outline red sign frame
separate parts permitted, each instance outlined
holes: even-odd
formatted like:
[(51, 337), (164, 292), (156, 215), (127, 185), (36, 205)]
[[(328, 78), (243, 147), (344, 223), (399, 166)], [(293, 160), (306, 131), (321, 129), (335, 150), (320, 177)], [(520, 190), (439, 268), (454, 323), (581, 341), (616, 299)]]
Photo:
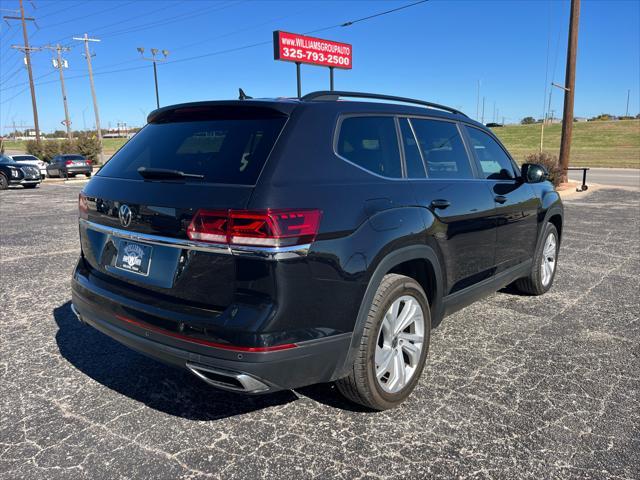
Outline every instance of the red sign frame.
[(274, 59), (278, 60), (344, 69), (352, 69), (352, 56), (353, 50), (351, 44), (322, 39), (283, 31), (273, 31)]

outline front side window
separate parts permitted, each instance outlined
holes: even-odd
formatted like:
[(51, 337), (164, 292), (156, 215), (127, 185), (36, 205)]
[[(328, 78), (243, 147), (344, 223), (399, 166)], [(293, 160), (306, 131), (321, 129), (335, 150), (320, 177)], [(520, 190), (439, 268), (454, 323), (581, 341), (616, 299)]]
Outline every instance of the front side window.
[(448, 178), (469, 179), (473, 178), (473, 174), (467, 153), (459, 131), (455, 123), (444, 121), (412, 118), (411, 121), (427, 166), (427, 177), (432, 178)]
[(361, 117), (347, 117), (342, 121), (337, 145), (337, 153), (342, 157), (364, 169), (382, 176), (392, 178), (402, 178), (402, 172), (398, 141), (394, 118), (389, 116), (365, 116)]
[(498, 180), (509, 180), (515, 178), (513, 167), (511, 160), (498, 143), (489, 135), (476, 128), (465, 126), (469, 136), (472, 148), (479, 162), (484, 178)]

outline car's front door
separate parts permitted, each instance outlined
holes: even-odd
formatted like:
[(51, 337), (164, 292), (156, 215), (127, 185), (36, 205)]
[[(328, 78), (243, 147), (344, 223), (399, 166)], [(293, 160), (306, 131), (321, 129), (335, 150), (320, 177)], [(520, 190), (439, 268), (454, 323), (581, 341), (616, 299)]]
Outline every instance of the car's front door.
[(538, 213), (541, 208), (541, 201), (530, 186), (522, 180), (513, 162), (499, 142), (487, 133), (477, 128), (467, 125), (465, 128), (471, 148), (476, 160), (478, 169), (494, 199), (497, 225), (497, 238), (495, 255), (496, 273), (505, 270), (533, 257), (537, 240), (538, 226)]
[(420, 118), (400, 118), (400, 129), (403, 140), (408, 176), (413, 179), (414, 194), (419, 204), (429, 210), (436, 219), (434, 236), (442, 253), (443, 267), (446, 273), (445, 295), (454, 293), (490, 277), (493, 273), (495, 236), (494, 202), (483, 181), (477, 180), (475, 168), (470, 160), (457, 122)]

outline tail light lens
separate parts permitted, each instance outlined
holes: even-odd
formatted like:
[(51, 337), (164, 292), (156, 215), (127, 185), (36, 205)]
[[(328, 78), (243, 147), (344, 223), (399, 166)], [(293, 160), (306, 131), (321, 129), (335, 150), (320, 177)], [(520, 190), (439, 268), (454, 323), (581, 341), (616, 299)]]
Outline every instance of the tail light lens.
[(79, 218), (86, 219), (88, 218), (88, 207), (87, 198), (84, 194), (80, 193), (78, 199)]
[(66, 162), (65, 160), (65, 165), (73, 165), (74, 163), (73, 161), (67, 160)]
[(300, 210), (280, 210), (268, 209), (257, 211), (234, 210), (222, 211), (198, 210), (187, 230), (187, 234), (190, 239), (194, 240), (235, 245), (277, 247), (283, 247), (311, 243), (318, 233), (322, 211), (316, 209)]
[(187, 229), (187, 235), (192, 240), (202, 241), (216, 243), (227, 243), (227, 227), (229, 220), (228, 215), (228, 211), (199, 210), (193, 218)]

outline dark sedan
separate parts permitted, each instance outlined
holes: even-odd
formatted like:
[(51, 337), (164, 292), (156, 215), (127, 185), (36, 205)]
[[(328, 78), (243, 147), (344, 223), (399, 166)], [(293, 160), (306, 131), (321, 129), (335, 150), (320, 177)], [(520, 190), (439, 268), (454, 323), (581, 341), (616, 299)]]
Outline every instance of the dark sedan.
[(89, 161), (84, 156), (75, 154), (63, 154), (53, 158), (47, 168), (47, 175), (50, 177), (74, 177), (78, 174), (82, 174), (89, 178), (92, 173), (92, 167)]
[(27, 188), (35, 188), (41, 181), (40, 173), (37, 167), (18, 163), (9, 157), (2, 155), (0, 158), (0, 190), (4, 190), (13, 185), (21, 185)]

